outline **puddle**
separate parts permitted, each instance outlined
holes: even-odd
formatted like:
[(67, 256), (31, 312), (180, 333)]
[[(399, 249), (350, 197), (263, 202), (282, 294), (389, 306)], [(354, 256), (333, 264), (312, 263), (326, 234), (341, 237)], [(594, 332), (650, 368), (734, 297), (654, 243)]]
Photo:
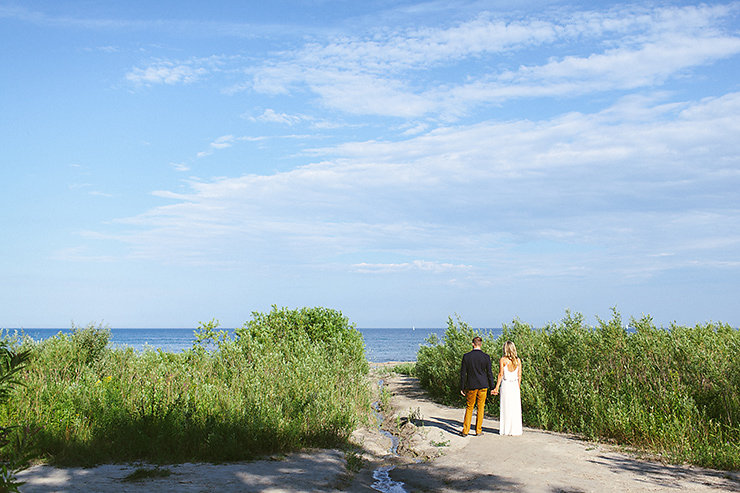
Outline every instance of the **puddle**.
[[(373, 478), (375, 481), (371, 486), (374, 490), (386, 493), (407, 493), (402, 482), (393, 481), (390, 477), (390, 473), (396, 466), (382, 466), (373, 471)], [(378, 401), (374, 401), (372, 405), (380, 432), (391, 439), (391, 447), (388, 453), (393, 457), (398, 457), (397, 453), (399, 442), (399, 438), (392, 434), (382, 428), (384, 417), (380, 411), (380, 405)], [(379, 392), (382, 391), (384, 380), (380, 379), (378, 383), (379, 388)]]

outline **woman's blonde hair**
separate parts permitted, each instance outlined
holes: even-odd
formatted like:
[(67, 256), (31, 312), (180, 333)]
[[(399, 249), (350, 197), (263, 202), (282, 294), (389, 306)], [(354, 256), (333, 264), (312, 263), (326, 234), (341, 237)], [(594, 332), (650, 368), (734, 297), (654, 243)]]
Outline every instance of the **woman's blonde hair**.
[(508, 358), (510, 361), (515, 362), (517, 361), (517, 352), (515, 344), (511, 341), (507, 341), (504, 345), (503, 352), (504, 350), (504, 356)]

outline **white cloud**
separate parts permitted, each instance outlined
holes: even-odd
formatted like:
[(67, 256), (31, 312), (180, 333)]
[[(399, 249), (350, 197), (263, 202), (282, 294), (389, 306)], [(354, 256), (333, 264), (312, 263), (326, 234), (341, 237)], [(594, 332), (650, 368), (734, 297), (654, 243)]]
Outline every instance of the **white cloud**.
[[(341, 121), (332, 121), (300, 113), (292, 114), (281, 112), (280, 113), (272, 109), (266, 109), (259, 116), (254, 116), (246, 113), (241, 116), (253, 122), (264, 123), (270, 123), (286, 125), (292, 127), (303, 123), (312, 129), (321, 130), (328, 130), (340, 128), (356, 127), (363, 126), (356, 124), (348, 124)], [(282, 136), (285, 138), (292, 138), (296, 137), (305, 138), (311, 135), (292, 135)]]
[(161, 62), (144, 68), (135, 68), (126, 75), (126, 79), (131, 82), (138, 84), (161, 84), (192, 83), (207, 73), (206, 69), (201, 67), (194, 67), (187, 65), (176, 65), (171, 62)]
[[(276, 53), (272, 61), (253, 70), (253, 90), (264, 94), (279, 95), (306, 88), (319, 96), (324, 105), (352, 114), (379, 115), (413, 118), (438, 114), (448, 118), (460, 117), (477, 104), (499, 103), (515, 98), (568, 96), (654, 86), (702, 65), (740, 53), (740, 38), (734, 32), (722, 32), (721, 23), (734, 6), (702, 6), (651, 8), (628, 7), (604, 12), (567, 13), (558, 19), (530, 17), (530, 20), (506, 22), (487, 15), (447, 28), (421, 28), (399, 31), (388, 30), (357, 36), (346, 35), (324, 43), (315, 42), (293, 52)], [(515, 66), (516, 52), (553, 45), (551, 58)], [(452, 73), (459, 64), (473, 64), (460, 71), (463, 77), (440, 80), (424, 76), (424, 71), (445, 67)], [(595, 48), (587, 53), (559, 55), (558, 43), (588, 43)]]
[[(44, 248), (20, 249), (5, 258), (13, 297), (34, 300), (45, 271), (74, 283), (75, 273), (104, 272), (113, 284), (83, 282), (92, 298), (76, 289), (48, 310), (84, 312), (89, 304), (140, 315), (139, 325), (186, 310), (184, 317), (197, 321), (201, 314), (281, 304), (334, 306), (379, 318), (385, 325), (422, 309), (439, 322), (438, 313), (473, 310), (483, 321), (503, 311), (546, 316), (574, 303), (605, 307), (631, 299), (641, 309), (683, 310), (693, 316), (700, 303), (722, 316), (731, 310), (740, 260), (740, 96), (734, 74), (740, 52), (739, 3), (609, 3), (498, 2), (421, 0), (414, 2), (354, 5), (326, 16), (326, 4), (307, 3), (287, 17), (269, 13), (250, 24), (208, 21), (183, 11), (175, 21), (160, 12), (140, 10), (128, 19), (80, 17), (81, 9), (0, 7), (0, 15), (13, 33), (28, 30), (59, 43), (54, 62), (27, 43), (29, 56), (12, 60), (8, 72), (24, 73), (28, 61), (47, 68), (43, 101), (36, 103), (33, 122), (21, 115), (28, 102), (8, 108), (38, 132), (16, 132), (7, 153), (11, 200), (18, 205), (8, 215), (10, 235), (43, 246), (44, 232), (25, 219), (23, 198), (34, 201), (32, 211), (54, 208), (61, 239), (84, 224), (99, 224), (97, 232), (81, 232), (78, 247), (64, 250), (49, 264)], [(63, 260), (111, 262), (103, 269), (73, 269)], [(124, 112), (99, 103), (123, 89)], [(89, 126), (94, 119), (132, 132), (107, 132)], [(10, 78), (10, 93), (24, 94), (23, 77)], [(53, 135), (39, 152), (23, 152), (38, 147), (38, 135)], [(79, 200), (99, 206), (84, 210), (74, 206)], [(59, 201), (59, 187), (74, 210)], [(110, 82), (111, 69), (119, 74), (120, 83)]]
[[(597, 272), (608, 277), (647, 275), (691, 265), (698, 258), (731, 265), (738, 239), (727, 242), (729, 231), (740, 231), (740, 214), (735, 191), (740, 184), (740, 145), (734, 137), (740, 133), (740, 92), (716, 98), (666, 103), (660, 97), (627, 98), (602, 111), (590, 114), (573, 113), (537, 121), (486, 122), (441, 128), (401, 140), (352, 142), (312, 151), (322, 160), (287, 171), (265, 175), (254, 174), (190, 182), (188, 193), (156, 192), (174, 202), (120, 222), (129, 231), (117, 237), (130, 245), (133, 256), (181, 263), (217, 261), (227, 266), (246, 262), (342, 265), (355, 272), (382, 274), (403, 271), (464, 271), (478, 282), (507, 282), (519, 276), (584, 277)], [(222, 147), (241, 139), (229, 134), (213, 141)], [(368, 262), (366, 252), (375, 252), (378, 261)]]
[(144, 67), (135, 67), (126, 74), (126, 80), (137, 85), (150, 85), (163, 84), (167, 85), (184, 84), (190, 84), (200, 80), (211, 74), (221, 72), (227, 64), (234, 64), (238, 57), (211, 56), (209, 57), (195, 57), (184, 60), (156, 60)]
[(216, 151), (226, 149), (232, 147), (235, 143), (248, 141), (249, 142), (258, 142), (266, 139), (263, 137), (239, 136), (238, 138), (230, 134), (219, 137), (209, 144), (209, 149), (197, 153), (197, 157), (200, 158), (206, 157), (211, 155)]
[(309, 119), (309, 118), (303, 115), (291, 115), (284, 113), (278, 113), (272, 109), (266, 109), (262, 114), (256, 117), (248, 117), (253, 121), (258, 122), (279, 123), (291, 126)]
[[(631, 47), (608, 50), (599, 54), (592, 54), (586, 57), (569, 56), (549, 62), (543, 66), (523, 67), (516, 72), (502, 75), (501, 80), (513, 85), (526, 85), (535, 82), (540, 82), (544, 88), (548, 86), (559, 87), (564, 80), (579, 81), (577, 85), (586, 91), (603, 90), (613, 88), (627, 89), (652, 85), (678, 73), (682, 70), (740, 53), (740, 37), (721, 36), (715, 35), (711, 37), (679, 35), (669, 35), (654, 43), (646, 43), (636, 48)], [(602, 86), (594, 87), (594, 83)]]
[(232, 135), (226, 135), (218, 138), (209, 145), (215, 149), (221, 149), (231, 147), (235, 141), (235, 137)]
[(107, 53), (112, 54), (121, 52), (121, 49), (115, 46), (107, 45), (105, 46), (101, 46), (86, 48), (85, 51)]
[(170, 163), (170, 166), (174, 169), (179, 172), (183, 172), (191, 170), (189, 166), (183, 163)]
[(417, 123), (410, 126), (405, 126), (402, 135), (407, 136), (411, 136), (416, 135), (422, 133), (428, 129), (429, 125), (426, 123)]
[(381, 274), (410, 271), (415, 270), (436, 273), (440, 273), (454, 271), (468, 271), (472, 269), (471, 265), (445, 263), (435, 261), (415, 260), (411, 262), (395, 263), (360, 263), (353, 266), (358, 272), (362, 273)]

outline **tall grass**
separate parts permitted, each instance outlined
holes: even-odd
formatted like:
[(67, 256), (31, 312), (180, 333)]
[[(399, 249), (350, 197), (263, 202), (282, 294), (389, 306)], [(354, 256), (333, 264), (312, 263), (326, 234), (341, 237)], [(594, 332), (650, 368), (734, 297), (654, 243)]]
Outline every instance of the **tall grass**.
[(110, 332), (97, 326), (74, 330), (70, 335), (61, 334), (37, 344), (20, 343), (33, 351), (33, 357), (22, 378), (25, 385), (12, 391), (8, 405), (0, 410), (1, 417), (11, 422), (24, 423), (39, 429), (28, 446), (35, 455), (62, 464), (83, 464), (144, 459), (160, 462), (243, 460), (270, 453), (341, 444), (369, 409), (369, 394), (365, 376), (368, 370), (362, 337), (340, 312), (323, 308), (281, 309), (274, 307), (268, 314), (254, 313), (253, 318), (230, 337), (213, 321), (200, 325), (193, 349), (178, 354), (152, 350), (140, 353), (130, 349), (112, 349), (108, 343)]
[[(671, 326), (667, 328), (657, 328), (649, 316), (630, 320), (628, 330), (615, 309), (612, 319), (592, 327), (586, 326), (582, 315), (567, 313), (561, 322), (536, 329), (517, 320), (503, 328), (503, 336), (484, 335), (484, 349), (491, 354), (495, 366), (506, 340), (514, 340), (523, 363), (522, 400), (523, 418), (526, 425), (551, 430), (576, 433), (592, 439), (600, 439), (633, 446), (664, 456), (668, 460), (724, 469), (738, 469), (740, 465), (740, 331), (725, 324), (701, 324), (694, 327)], [(471, 348), (470, 341), (476, 331), (463, 321), (450, 319), (442, 340), (433, 338), (419, 350), (415, 372), (433, 397), (450, 404), (462, 405), (457, 387), (461, 356)], [(488, 399), (487, 412), (498, 416), (498, 399)]]

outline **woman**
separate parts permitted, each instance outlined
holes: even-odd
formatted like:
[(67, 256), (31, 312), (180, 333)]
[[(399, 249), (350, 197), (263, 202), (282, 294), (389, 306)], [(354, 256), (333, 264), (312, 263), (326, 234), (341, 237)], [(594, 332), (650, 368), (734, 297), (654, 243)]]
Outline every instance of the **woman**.
[(522, 435), (522, 424), (520, 390), (521, 380), (521, 361), (517, 356), (517, 351), (513, 341), (507, 341), (504, 346), (504, 355), (499, 362), (499, 370), (497, 382), (495, 388), (491, 391), (492, 395), (498, 395), (500, 389), (500, 435)]

